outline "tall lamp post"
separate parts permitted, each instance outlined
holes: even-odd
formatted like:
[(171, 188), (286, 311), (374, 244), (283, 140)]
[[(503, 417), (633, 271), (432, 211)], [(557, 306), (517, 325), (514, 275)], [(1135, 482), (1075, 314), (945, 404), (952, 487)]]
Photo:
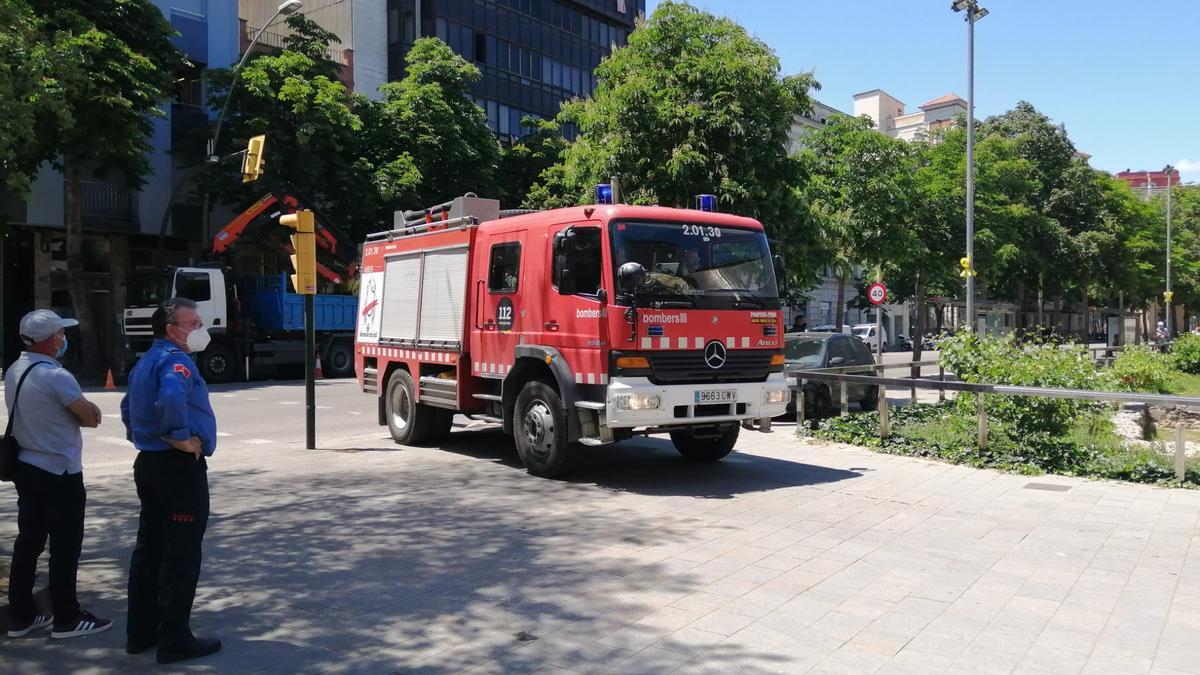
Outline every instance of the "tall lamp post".
[(1171, 257), (1172, 237), (1171, 233), (1172, 205), (1171, 175), (1175, 168), (1168, 164), (1163, 170), (1166, 175), (1167, 183), (1166, 222), (1166, 271), (1165, 278), (1166, 286), (1164, 296), (1166, 315), (1165, 324), (1168, 341), (1173, 337), (1172, 327), (1172, 313), (1171, 308), (1173, 296), (1171, 289)]
[(975, 332), (975, 262), (973, 256), (974, 218), (973, 210), (974, 200), (974, 169), (973, 165), (974, 143), (974, 24), (989, 14), (988, 10), (979, 6), (977, 0), (954, 0), (951, 6), (954, 12), (965, 12), (967, 27), (967, 103), (968, 107), (967, 128), (966, 207), (966, 268), (964, 272), (966, 279), (966, 303), (967, 329), (970, 334)]
[[(210, 165), (219, 162), (218, 145), (222, 126), (234, 91), (239, 80), (240, 72), (244, 64), (265, 31), (278, 17), (290, 15), (300, 10), (303, 6), (302, 0), (285, 0), (278, 6), (274, 15), (264, 23), (250, 42), (234, 69), (230, 86), (216, 124), (213, 135), (208, 145), (207, 152), (207, 160)], [(210, 214), (210, 196), (206, 190), (204, 199), (202, 236), (207, 240), (209, 236)]]

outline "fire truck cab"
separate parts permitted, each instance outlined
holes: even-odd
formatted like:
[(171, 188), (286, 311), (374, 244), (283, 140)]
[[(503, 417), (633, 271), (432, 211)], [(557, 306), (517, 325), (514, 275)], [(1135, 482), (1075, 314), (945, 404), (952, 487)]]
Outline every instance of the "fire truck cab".
[(469, 195), (426, 210), (396, 213), (395, 228), (369, 236), (363, 247), (355, 364), (362, 390), (377, 397), (378, 419), (401, 444), (437, 442), (449, 433), (454, 413), (501, 424), (511, 434), (528, 472), (545, 477), (562, 474), (582, 447), (614, 443), (638, 433), (668, 433), (679, 452), (690, 460), (715, 461), (732, 451), (742, 426), (769, 431), (771, 418), (784, 413), (789, 392), (783, 374), (783, 331), (777, 282), (783, 259), (771, 255), (762, 225), (755, 220), (711, 211), (611, 204), (600, 204), (535, 212), (501, 212), (498, 202)]

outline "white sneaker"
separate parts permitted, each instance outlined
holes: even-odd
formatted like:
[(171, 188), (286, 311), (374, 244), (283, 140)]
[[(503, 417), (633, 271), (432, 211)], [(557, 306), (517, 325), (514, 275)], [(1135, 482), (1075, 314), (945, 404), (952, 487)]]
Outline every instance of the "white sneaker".
[(29, 624), (22, 627), (18, 627), (10, 628), (7, 632), (7, 636), (11, 638), (16, 638), (23, 637), (37, 630), (45, 628), (49, 626), (53, 623), (53, 616), (50, 614), (38, 614), (33, 618)]
[(86, 611), (81, 611), (79, 616), (75, 623), (62, 626), (56, 625), (49, 636), (56, 639), (77, 637), (87, 635), (104, 632), (112, 627), (112, 620), (99, 618)]

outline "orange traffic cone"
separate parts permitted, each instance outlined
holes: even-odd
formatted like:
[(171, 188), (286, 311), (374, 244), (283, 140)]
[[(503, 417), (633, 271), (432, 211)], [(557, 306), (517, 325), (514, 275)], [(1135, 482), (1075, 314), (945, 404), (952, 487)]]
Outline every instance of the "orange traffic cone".
[(321, 363), (319, 352), (316, 355), (314, 371), (314, 379), (324, 379)]
[(110, 367), (107, 372), (106, 381), (104, 386), (105, 390), (115, 390), (116, 388), (114, 381), (113, 373)]

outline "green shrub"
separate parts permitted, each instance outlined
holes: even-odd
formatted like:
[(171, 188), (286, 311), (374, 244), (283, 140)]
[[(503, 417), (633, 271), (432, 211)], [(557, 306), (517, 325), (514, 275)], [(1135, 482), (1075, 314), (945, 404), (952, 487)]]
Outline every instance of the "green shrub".
[(1173, 342), (1171, 349), (1171, 359), (1175, 368), (1181, 371), (1192, 374), (1200, 374), (1200, 335), (1188, 333), (1180, 336)]
[[(1011, 335), (982, 337), (970, 334), (960, 334), (938, 343), (944, 368), (965, 382), (1073, 389), (1101, 389), (1105, 379), (1098, 374), (1086, 349), (1078, 345), (1060, 346), (1044, 341), (1019, 342)], [(1093, 409), (1096, 405), (1082, 401), (1044, 397), (1007, 396), (986, 396), (987, 415), (1006, 426), (1014, 438), (1023, 441), (1063, 435), (1080, 414)], [(976, 405), (974, 397), (959, 397), (962, 413), (974, 415)]]
[(1115, 388), (1122, 391), (1161, 393), (1167, 393), (1172, 378), (1171, 361), (1167, 356), (1143, 345), (1129, 345), (1115, 360), (1109, 372)]

